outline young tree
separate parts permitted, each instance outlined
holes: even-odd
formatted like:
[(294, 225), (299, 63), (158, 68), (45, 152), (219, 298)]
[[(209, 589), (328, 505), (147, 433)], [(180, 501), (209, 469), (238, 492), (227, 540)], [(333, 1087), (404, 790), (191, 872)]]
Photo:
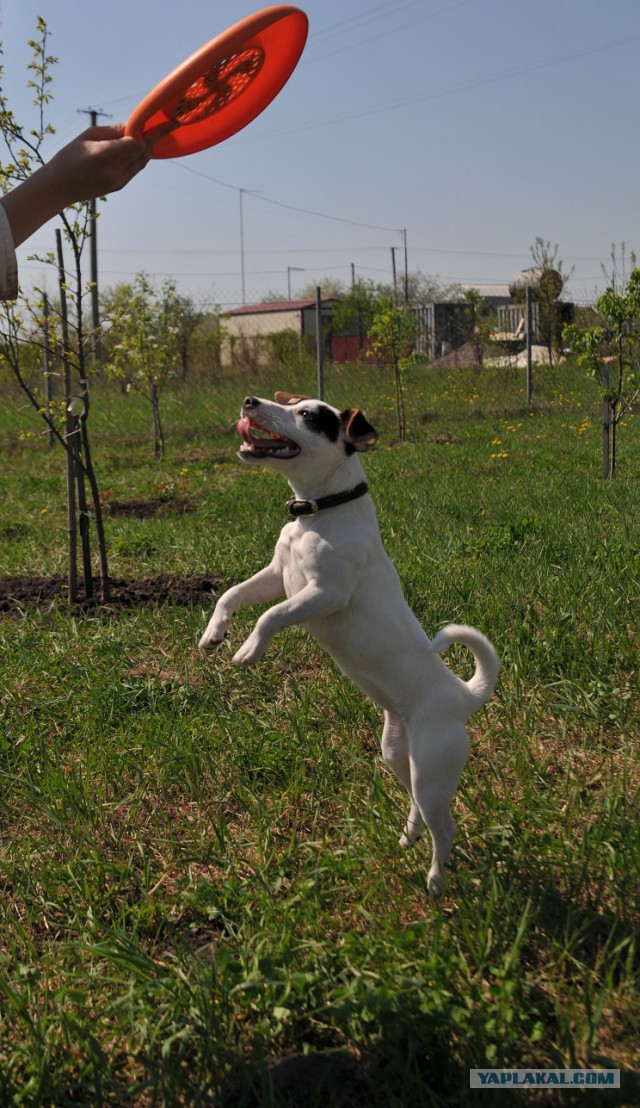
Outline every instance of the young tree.
[[(90, 203), (79, 203), (63, 211), (60, 216), (65, 238), (73, 257), (73, 272), (69, 277), (65, 271), (61, 234), (57, 230), (57, 251), (38, 260), (57, 266), (61, 305), (56, 319), (47, 313), (47, 323), (43, 318), (43, 293), (36, 289), (31, 300), (21, 294), (18, 304), (4, 304), (0, 317), (0, 337), (3, 341), (2, 355), (34, 408), (47, 424), (50, 436), (61, 444), (67, 454), (67, 477), (69, 544), (69, 595), (73, 602), (77, 596), (76, 531), (81, 535), (86, 596), (93, 595), (89, 541), (89, 516), (86, 501), (85, 478), (90, 486), (99, 557), (102, 595), (106, 601), (110, 596), (105, 541), (99, 492), (91, 457), (88, 432), (89, 400), (83, 315), (83, 300), (86, 293), (82, 275), (82, 253), (91, 229), (93, 216)], [(51, 98), (52, 69), (58, 60), (47, 51), (48, 29), (44, 19), (37, 17), (37, 38), (28, 41), (32, 52), (27, 87), (33, 90), (37, 121), (35, 127), (28, 129), (17, 121), (0, 86), (0, 131), (11, 161), (0, 165), (0, 188), (6, 190), (28, 179), (45, 161), (41, 150), (45, 139), (56, 132), (46, 120), (46, 110)], [(52, 406), (26, 378), (24, 370), (26, 344), (36, 345), (42, 351), (58, 346), (63, 363), (65, 388), (63, 410), (57, 413)], [(73, 312), (67, 312), (69, 294), (72, 301)]]
[(332, 323), (332, 330), (335, 335), (358, 335), (361, 349), (364, 345), (364, 341), (373, 323), (377, 304), (380, 294), (379, 288), (372, 281), (357, 281), (334, 308)]
[(497, 314), (488, 301), (479, 290), (471, 288), (464, 292), (464, 302), (468, 304), (472, 317), (472, 340), (475, 351), (477, 366), (483, 366), (485, 352), (493, 347), (493, 336), (497, 329)]
[(316, 289), (319, 285), (321, 291), (322, 298), (341, 298), (345, 293), (345, 287), (343, 282), (338, 279), (330, 277), (325, 277), (318, 281), (309, 283), (301, 290), (300, 299), (315, 299), (316, 295)]
[[(530, 248), (533, 265), (528, 272), (531, 276), (532, 295), (538, 311), (538, 329), (548, 353), (549, 366), (553, 366), (555, 352), (562, 335), (563, 323), (560, 304), (560, 298), (571, 276), (573, 269), (565, 274), (562, 260), (558, 256), (559, 244), (553, 245), (538, 235)], [(519, 287), (523, 298), (526, 294), (526, 282), (521, 282)]]
[(439, 275), (428, 275), (419, 270), (409, 272), (407, 282), (409, 303), (418, 304), (445, 302), (454, 302), (463, 300), (465, 295), (460, 285), (455, 283), (448, 283), (442, 280)]
[(577, 354), (578, 362), (599, 382), (603, 399), (603, 477), (612, 478), (616, 475), (617, 453), (617, 429), (623, 418), (640, 401), (640, 268), (634, 268), (620, 292), (613, 285), (597, 300), (596, 307), (602, 321), (598, 325), (587, 327), (572, 326), (565, 328), (564, 336)]
[(404, 442), (406, 435), (406, 418), (404, 402), (403, 375), (411, 362), (416, 330), (414, 314), (409, 307), (397, 308), (389, 297), (382, 297), (377, 301), (369, 334), (374, 352), (379, 359), (392, 367), (394, 374), (399, 441)]
[(196, 304), (191, 296), (179, 294), (174, 290), (174, 294), (171, 299), (170, 310), (176, 331), (181, 380), (186, 381), (190, 369), (192, 341), (197, 330), (206, 315)]
[(145, 273), (138, 273), (132, 285), (118, 286), (118, 303), (111, 305), (112, 330), (115, 340), (106, 369), (112, 375), (125, 383), (127, 387), (140, 393), (151, 405), (153, 416), (154, 457), (158, 460), (164, 456), (165, 442), (160, 410), (160, 398), (167, 383), (175, 374), (175, 369), (180, 353), (180, 333), (177, 321), (179, 314), (179, 300), (174, 281), (167, 279), (158, 293)]

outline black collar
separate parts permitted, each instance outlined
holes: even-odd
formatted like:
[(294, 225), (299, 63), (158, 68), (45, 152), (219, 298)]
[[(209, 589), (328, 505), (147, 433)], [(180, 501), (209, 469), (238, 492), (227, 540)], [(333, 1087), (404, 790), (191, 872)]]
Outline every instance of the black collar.
[(368, 491), (368, 486), (366, 482), (362, 482), (353, 489), (349, 491), (328, 496), (315, 500), (309, 499), (301, 500), (292, 497), (287, 503), (288, 509), (292, 516), (296, 517), (312, 515), (323, 509), (340, 505), (364, 496)]

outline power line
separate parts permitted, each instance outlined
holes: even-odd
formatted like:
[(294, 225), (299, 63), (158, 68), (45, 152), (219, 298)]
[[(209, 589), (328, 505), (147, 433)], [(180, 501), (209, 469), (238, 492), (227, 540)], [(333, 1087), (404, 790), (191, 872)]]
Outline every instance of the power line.
[[(388, 251), (388, 245), (352, 245), (327, 247), (307, 246), (303, 247), (251, 249), (246, 250), (247, 256), (256, 257), (262, 255), (315, 255), (324, 254), (335, 255), (344, 254), (379, 253)], [(193, 257), (209, 257), (213, 259), (221, 255), (237, 255), (237, 249), (201, 249), (149, 248), (141, 246), (124, 248), (111, 247), (101, 247), (101, 255), (128, 255)], [(412, 254), (425, 254), (458, 257), (471, 257), (519, 260), (530, 259), (530, 248), (525, 248), (519, 252), (495, 251), (455, 248), (446, 248), (435, 246), (424, 247), (411, 245)], [(567, 263), (582, 262), (601, 263), (604, 256), (570, 254), (562, 256)], [(45, 251), (45, 245), (31, 247), (35, 251)]]
[(370, 224), (346, 218), (333, 215), (315, 210), (310, 210), (290, 204), (285, 203), (266, 196), (262, 196), (257, 198), (274, 206), (312, 216), (367, 229), (377, 230), (402, 235), (403, 229)]
[[(361, 26), (374, 20), (385, 18), (390, 14), (395, 14), (404, 8), (411, 7), (424, 2), (424, 0), (410, 0), (402, 5), (398, 5), (396, 0), (387, 0), (369, 14), (353, 16), (312, 32), (309, 36), (309, 44), (345, 33), (344, 29), (347, 24), (352, 24), (346, 31), (356, 30)], [(140, 100), (148, 90), (106, 101), (103, 98), (103, 103), (109, 106)], [(473, 0), (463, 0), (464, 3), (469, 3)], [(357, 41), (352, 47), (360, 45)], [(380, 11), (379, 16), (373, 13)], [(397, 30), (403, 29), (403, 24)], [(321, 60), (312, 58), (307, 60)], [(454, 7), (461, 6), (457, 3)]]
[(396, 12), (423, 2), (423, 0), (409, 0), (405, 4), (398, 5), (397, 0), (386, 0), (386, 2), (379, 4), (368, 13), (352, 16), (331, 24), (312, 33), (309, 38), (311, 42), (332, 37), (349, 32), (365, 24), (382, 18), (386, 18), (388, 14)]
[[(517, 253), (507, 252), (485, 251), (432, 247), (422, 247), (412, 245), (412, 253), (431, 253), (449, 255), (522, 259), (523, 256), (530, 257), (530, 248), (524, 251)], [(592, 262), (599, 262), (603, 259), (598, 256), (586, 256), (570, 255), (564, 259), (569, 262), (585, 261)]]
[[(307, 209), (271, 198), (261, 193), (256, 199), (284, 209), (319, 218), (325, 219), (366, 229), (383, 231), (388, 233), (403, 234), (403, 228), (394, 228), (366, 223), (314, 210)], [(184, 171), (211, 181), (221, 186), (239, 191), (248, 191), (241, 190), (239, 186), (221, 180), (178, 161), (172, 160), (171, 164)]]
[[(272, 248), (247, 250), (247, 255), (275, 254), (288, 255), (293, 253), (302, 254), (319, 254), (323, 253), (332, 254), (342, 253), (381, 252), (389, 250), (386, 245), (366, 246), (353, 246), (319, 247)], [(195, 255), (211, 256), (222, 255), (237, 255), (237, 249), (168, 249), (140, 247), (136, 248), (103, 248), (101, 253), (124, 254), (143, 254), (188, 256)]]
[[(396, 0), (388, 0), (364, 15), (356, 15), (329, 25), (311, 33), (309, 37), (309, 44), (325, 41), (330, 38), (347, 33), (373, 21), (386, 18), (390, 15), (396, 16), (398, 12), (415, 5), (424, 3), (424, 0), (410, 0), (403, 4), (399, 5)], [(147, 90), (137, 93), (102, 102), (109, 106), (139, 100), (145, 95)], [(472, 0), (461, 0), (450, 8), (445, 8), (425, 15), (420, 18), (427, 19), (472, 2)], [(361, 45), (362, 41), (357, 41), (346, 47), (340, 47), (338, 52)], [(414, 23), (400, 24), (392, 29), (393, 32), (401, 30)], [(317, 58), (307, 58), (308, 61), (316, 61), (332, 55), (328, 54)]]
[[(473, 0), (460, 0), (449, 7), (437, 9), (433, 12), (424, 13), (416, 19), (396, 25), (378, 33), (342, 46), (311, 58), (313, 62), (322, 61), (337, 54), (353, 49), (384, 37), (387, 38), (391, 35), (423, 22), (448, 13), (473, 2)], [(413, 3), (405, 6), (413, 6)], [(397, 12), (394, 10), (394, 17)]]
[(268, 132), (238, 139), (239, 144), (262, 141), (310, 130), (343, 122), (349, 122), (388, 111), (396, 110), (431, 100), (500, 82), (527, 73), (534, 72), (549, 68), (574, 60), (595, 55), (637, 41), (640, 37), (640, 31), (623, 38), (569, 52), (549, 58), (536, 61), (491, 74), (435, 89), (398, 100), (362, 109), (341, 115), (309, 122), (290, 128)]

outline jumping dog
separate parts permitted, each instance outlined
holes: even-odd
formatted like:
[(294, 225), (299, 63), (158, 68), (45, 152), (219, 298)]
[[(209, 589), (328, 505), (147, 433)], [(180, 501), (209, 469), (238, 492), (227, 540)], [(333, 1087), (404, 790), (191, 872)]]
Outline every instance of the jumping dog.
[[(492, 695), (501, 663), (490, 641), (474, 627), (447, 624), (430, 640), (405, 599), (397, 572), (383, 546), (359, 455), (373, 446), (378, 434), (357, 407), (341, 412), (321, 401), (280, 392), (275, 402), (250, 396), (243, 401), (238, 428), (241, 437), (240, 458), (250, 465), (262, 464), (285, 475), (294, 494), (288, 505), (292, 519), (282, 528), (271, 564), (221, 595), (199, 645), (206, 651), (218, 645), (226, 635), (232, 616), (247, 605), (281, 600), (263, 613), (233, 659), (240, 666), (259, 662), (274, 636), (285, 627), (302, 624), (360, 689), (383, 709), (382, 757), (410, 794), (411, 806), (400, 842), (403, 847), (415, 842), (426, 824), (434, 847), (427, 888), (433, 897), (441, 895), (456, 828), (449, 809), (471, 746), (464, 724)], [(476, 658), (475, 674), (466, 682), (457, 677), (439, 656), (454, 642), (465, 644)]]

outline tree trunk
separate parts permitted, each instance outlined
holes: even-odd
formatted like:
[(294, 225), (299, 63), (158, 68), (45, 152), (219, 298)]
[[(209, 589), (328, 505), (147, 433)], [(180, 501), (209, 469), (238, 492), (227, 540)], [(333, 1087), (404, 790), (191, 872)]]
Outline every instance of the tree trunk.
[(609, 367), (605, 362), (602, 371), (603, 400), (602, 413), (602, 425), (603, 429), (602, 450), (603, 477), (606, 481), (610, 476), (610, 440), (611, 418), (611, 406), (609, 396)]
[(67, 503), (68, 555), (68, 587), (70, 603), (76, 603), (78, 593), (77, 570), (77, 546), (75, 464), (74, 454), (72, 446), (74, 430), (74, 420), (70, 410), (71, 400), (70, 369), (70, 347), (69, 342), (65, 275), (62, 248), (62, 239), (60, 230), (56, 229), (59, 286), (60, 290), (63, 357), (64, 396), (66, 417)]
[(151, 384), (151, 400), (153, 413), (154, 429), (154, 455), (157, 462), (163, 459), (165, 450), (164, 436), (160, 414), (158, 389), (155, 383)]
[(108, 565), (103, 515), (98, 486), (93, 465), (90, 447), (87, 425), (89, 410), (89, 403), (88, 390), (86, 390), (84, 398), (85, 408), (80, 420), (80, 427), (86, 472), (91, 491), (99, 559), (101, 593), (103, 603), (109, 603), (111, 596), (108, 569)]

